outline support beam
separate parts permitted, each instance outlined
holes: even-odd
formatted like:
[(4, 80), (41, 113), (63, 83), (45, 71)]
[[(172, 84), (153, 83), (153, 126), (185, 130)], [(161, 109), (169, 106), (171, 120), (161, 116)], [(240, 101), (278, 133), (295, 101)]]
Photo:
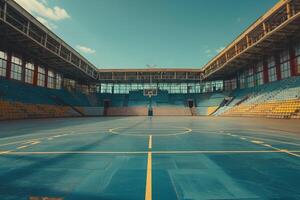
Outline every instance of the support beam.
[(292, 17), (293, 14), (292, 9), (291, 2), (288, 2), (286, 5), (287, 19), (288, 17), (288, 19)]
[(25, 60), (24, 56), (22, 56), (22, 63), (21, 68), (22, 66), (21, 77), (21, 81), (24, 82), (25, 82), (25, 77), (26, 73), (25, 75), (26, 71), (26, 58)]
[(247, 49), (250, 45), (251, 46), (249, 35), (246, 35), (246, 37)]
[(44, 44), (43, 42), (44, 47), (48, 48), (47, 47), (47, 43), (48, 35), (46, 33), (45, 35)]
[(7, 9), (7, 3), (5, 0), (4, 5), (4, 9), (3, 16), (4, 14), (3, 18), (6, 23)]
[(292, 45), (292, 48), (291, 46), (289, 50), (290, 58), (290, 62), (291, 76), (296, 76), (298, 74), (297, 69), (297, 59), (295, 53), (295, 49)]
[(267, 26), (265, 22), (263, 22), (263, 30), (265, 36), (268, 32)]
[(44, 83), (46, 89), (48, 86), (48, 69), (46, 66), (45, 71), (45, 85)]
[(30, 21), (27, 22), (27, 26), (26, 33), (28, 37), (29, 35), (30, 25)]
[(267, 60), (265, 57), (263, 60), (263, 83), (265, 84), (269, 82), (268, 66)]
[(33, 85), (36, 86), (37, 86), (38, 72), (38, 65), (36, 64), (34, 64), (34, 68), (33, 81)]

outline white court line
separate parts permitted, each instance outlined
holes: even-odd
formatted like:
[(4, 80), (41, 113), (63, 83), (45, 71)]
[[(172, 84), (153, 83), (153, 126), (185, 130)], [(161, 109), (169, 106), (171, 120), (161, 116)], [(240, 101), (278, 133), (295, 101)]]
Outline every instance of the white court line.
[(149, 136), (149, 141), (148, 148), (151, 149), (152, 149), (152, 135)]
[(23, 146), (17, 147), (17, 149), (21, 149), (29, 147), (26, 145)]
[[(269, 144), (264, 143), (263, 141), (255, 140), (250, 140), (252, 141), (248, 141), (258, 145), (267, 147), (278, 151), (281, 152), (297, 157), (300, 157), (300, 154), (295, 154), (300, 152), (295, 151), (291, 151), (286, 149), (281, 149), (273, 146)], [(254, 138), (256, 137), (251, 137)], [(231, 136), (233, 136), (232, 134)], [(249, 136), (248, 138), (250, 138)], [(256, 139), (258, 139), (257, 137)], [(261, 140), (263, 140), (262, 138)]]
[[(289, 150), (275, 149), (275, 148), (272, 150), (244, 150), (246, 151), (240, 150), (241, 151), (235, 150), (232, 151), (228, 150), (223, 151), (221, 150), (210, 150), (204, 151), (206, 150), (202, 150), (196, 151), (198, 150), (192, 151), (152, 151), (150, 152), (153, 154), (243, 154), (264, 153), (286, 153), (287, 151), (291, 153), (300, 153), (300, 150)], [(119, 154), (125, 154), (123, 155), (130, 154), (148, 154), (150, 151), (132, 151), (128, 152), (124, 151), (125, 152), (117, 151), (52, 151), (54, 152), (45, 151), (41, 152), (41, 151), (34, 152), (30, 151), (20, 152), (16, 152), (2, 151), (2, 153), (4, 153), (8, 155), (48, 155), (69, 154), (92, 154), (90, 155), (96, 154), (94, 155), (100, 154), (98, 155), (105, 154), (110, 154), (114, 155)], [(1, 155), (1, 150), (0, 153)]]
[(10, 151), (0, 151), (0, 155), (6, 154), (12, 152)]

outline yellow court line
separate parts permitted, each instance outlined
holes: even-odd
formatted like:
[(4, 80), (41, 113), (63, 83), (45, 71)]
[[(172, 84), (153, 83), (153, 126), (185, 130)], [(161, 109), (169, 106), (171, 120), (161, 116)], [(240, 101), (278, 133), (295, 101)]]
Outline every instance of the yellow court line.
[(149, 136), (149, 141), (148, 148), (151, 149), (152, 149), (152, 135)]
[(145, 200), (152, 200), (152, 152), (148, 152), (147, 169), (146, 185)]

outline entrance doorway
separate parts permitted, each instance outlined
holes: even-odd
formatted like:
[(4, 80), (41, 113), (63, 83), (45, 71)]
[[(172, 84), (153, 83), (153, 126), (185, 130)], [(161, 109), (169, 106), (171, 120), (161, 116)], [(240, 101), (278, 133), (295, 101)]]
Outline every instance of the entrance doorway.
[(104, 109), (103, 114), (105, 116), (107, 116), (108, 108), (110, 107), (111, 101), (110, 99), (105, 99), (103, 102)]
[(194, 107), (194, 101), (191, 99), (189, 99), (188, 102), (188, 107), (190, 108)]

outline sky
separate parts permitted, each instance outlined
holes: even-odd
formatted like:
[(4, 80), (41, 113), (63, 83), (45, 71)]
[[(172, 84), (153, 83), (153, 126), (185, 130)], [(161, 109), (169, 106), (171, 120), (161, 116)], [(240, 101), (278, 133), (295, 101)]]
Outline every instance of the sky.
[(256, 20), (275, 4), (279, 0), (15, 0), (40, 21), (85, 57), (98, 68), (144, 68), (149, 67), (182, 68), (201, 68)]

